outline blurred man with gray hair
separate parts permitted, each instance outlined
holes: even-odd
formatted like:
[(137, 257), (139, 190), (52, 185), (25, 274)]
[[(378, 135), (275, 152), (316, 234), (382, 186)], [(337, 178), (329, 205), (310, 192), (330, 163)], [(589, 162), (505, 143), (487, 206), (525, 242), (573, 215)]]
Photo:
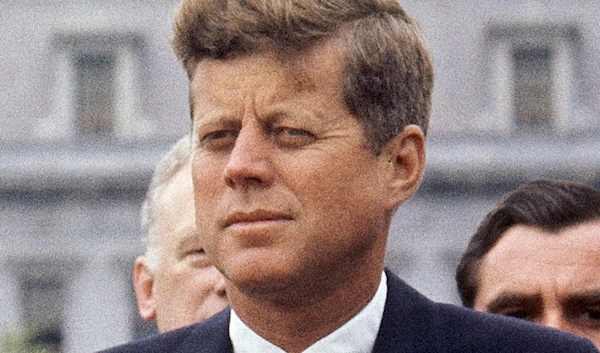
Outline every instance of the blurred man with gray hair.
[(192, 183), (190, 168), (190, 140), (188, 135), (179, 140), (157, 165), (143, 205), (141, 214), (143, 237), (146, 248), (146, 254), (137, 258), (134, 269), (134, 284), (140, 316), (147, 321), (155, 319), (159, 333), (189, 325), (208, 318), (225, 308), (228, 304), (224, 284), (224, 278), (214, 266), (205, 252), (202, 238), (196, 231)]

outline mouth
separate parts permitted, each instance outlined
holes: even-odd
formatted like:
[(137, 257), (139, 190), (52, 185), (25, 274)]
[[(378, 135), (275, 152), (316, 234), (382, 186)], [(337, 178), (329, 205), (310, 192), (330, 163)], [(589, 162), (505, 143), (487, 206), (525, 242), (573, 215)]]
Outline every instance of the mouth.
[(251, 225), (255, 225), (273, 222), (287, 221), (292, 220), (291, 216), (283, 213), (264, 210), (256, 210), (258, 211), (246, 212), (236, 212), (226, 217), (222, 225), (223, 228), (238, 226)]

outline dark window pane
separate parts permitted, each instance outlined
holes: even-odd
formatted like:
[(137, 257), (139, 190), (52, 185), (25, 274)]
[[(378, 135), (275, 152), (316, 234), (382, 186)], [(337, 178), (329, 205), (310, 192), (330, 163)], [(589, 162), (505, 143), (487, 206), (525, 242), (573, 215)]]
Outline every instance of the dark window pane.
[(62, 317), (62, 287), (59, 281), (48, 278), (33, 278), (24, 280), (22, 289), (24, 298), (26, 322), (29, 328), (26, 345), (32, 348), (44, 348), (48, 352), (60, 352), (60, 348), (62, 339), (61, 331)]
[(80, 136), (97, 137), (101, 138), (110, 136), (114, 128), (114, 108), (115, 60), (114, 56), (106, 54), (100, 55), (83, 54), (77, 57), (76, 65), (77, 75), (77, 129)]
[(553, 113), (552, 98), (551, 65), (552, 53), (550, 49), (546, 47), (518, 47), (513, 50), (514, 70), (514, 96), (516, 115), (516, 123), (518, 127), (528, 130), (544, 130), (552, 127)]

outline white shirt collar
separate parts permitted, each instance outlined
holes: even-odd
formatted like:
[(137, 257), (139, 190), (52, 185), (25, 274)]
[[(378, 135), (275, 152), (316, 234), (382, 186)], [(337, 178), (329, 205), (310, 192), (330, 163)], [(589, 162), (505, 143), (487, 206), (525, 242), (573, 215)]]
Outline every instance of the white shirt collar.
[[(334, 353), (371, 353), (373, 349), (379, 330), (387, 297), (387, 276), (383, 273), (376, 293), (369, 303), (355, 316), (335, 331), (308, 347), (303, 353), (319, 353), (323, 352)], [(232, 308), (229, 329), (230, 336), (235, 353), (285, 353), (285, 351), (261, 337), (240, 320)]]

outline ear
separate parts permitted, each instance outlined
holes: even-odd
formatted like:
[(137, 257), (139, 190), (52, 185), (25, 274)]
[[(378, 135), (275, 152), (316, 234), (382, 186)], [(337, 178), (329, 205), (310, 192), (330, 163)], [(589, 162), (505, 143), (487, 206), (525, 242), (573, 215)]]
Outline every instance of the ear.
[(138, 309), (139, 313), (143, 320), (148, 321), (154, 320), (156, 316), (156, 308), (153, 293), (154, 276), (152, 271), (148, 267), (145, 256), (140, 256), (135, 261), (133, 277), (134, 283), (134, 288), (137, 300)]
[(388, 206), (393, 210), (412, 196), (416, 191), (420, 183), (422, 177), (425, 164), (426, 155), (425, 150), (425, 137), (421, 128), (415, 125), (409, 125), (399, 134), (390, 141), (384, 148), (383, 155), (387, 159), (388, 167)]

